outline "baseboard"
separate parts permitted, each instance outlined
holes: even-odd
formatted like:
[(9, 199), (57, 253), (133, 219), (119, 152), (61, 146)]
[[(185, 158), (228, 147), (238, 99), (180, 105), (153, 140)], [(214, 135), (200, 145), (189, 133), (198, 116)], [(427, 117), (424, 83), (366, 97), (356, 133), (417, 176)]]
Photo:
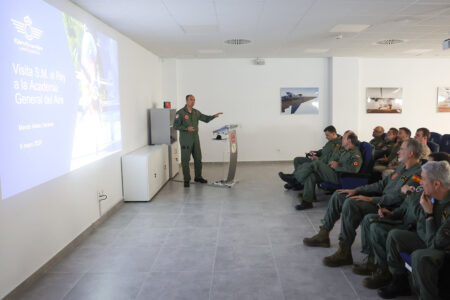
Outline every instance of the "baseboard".
[(41, 267), (20, 284), (13, 290), (2, 299), (7, 300), (11, 300), (16, 299), (39, 279), (50, 269), (59, 262), (69, 253), (83, 241), (89, 236), (89, 234), (103, 223), (123, 205), (124, 203), (123, 199), (122, 199), (96, 221), (92, 224), (80, 234), (71, 242), (60, 251)]

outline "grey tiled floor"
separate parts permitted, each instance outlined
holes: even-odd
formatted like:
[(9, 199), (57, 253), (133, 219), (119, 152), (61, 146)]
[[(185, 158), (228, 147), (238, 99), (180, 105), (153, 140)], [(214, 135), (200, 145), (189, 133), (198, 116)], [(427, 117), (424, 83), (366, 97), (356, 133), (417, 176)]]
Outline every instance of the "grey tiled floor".
[[(332, 249), (303, 247), (302, 239), (315, 233), (325, 210), (329, 197), (320, 192), (314, 209), (304, 212), (295, 211), (294, 206), (297, 202), (296, 192), (285, 191), (277, 175), (278, 171), (291, 171), (291, 163), (263, 163), (258, 164), (240, 164), (236, 175), (240, 182), (233, 189), (218, 188), (197, 184), (186, 190), (180, 182), (169, 182), (150, 203), (126, 203), (71, 253), (55, 266), (22, 295), (19, 299), (121, 299), (187, 299), (192, 300), (217, 299), (378, 299), (375, 291), (364, 288), (361, 284), (363, 277), (354, 275), (349, 267), (329, 268), (322, 265), (321, 260), (336, 251), (339, 222), (332, 233)], [(221, 179), (224, 170), (221, 166), (204, 164), (204, 176), (209, 179)], [(355, 261), (361, 260), (359, 235), (353, 249)]]

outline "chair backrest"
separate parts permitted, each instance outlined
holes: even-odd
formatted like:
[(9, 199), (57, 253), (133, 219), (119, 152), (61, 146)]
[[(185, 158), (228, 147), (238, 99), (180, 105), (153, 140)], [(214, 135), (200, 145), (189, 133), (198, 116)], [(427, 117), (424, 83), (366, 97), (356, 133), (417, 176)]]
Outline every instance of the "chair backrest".
[(431, 141), (438, 144), (439, 145), (441, 141), (442, 135), (438, 133), (434, 132), (430, 132), (430, 136), (429, 141)]
[(445, 152), (450, 153), (450, 134), (444, 134), (446, 135), (442, 135), (441, 142), (439, 143), (441, 152)]
[(359, 147), (360, 151), (362, 155), (363, 163), (360, 170), (360, 173), (370, 173), (373, 166), (373, 147), (370, 143), (366, 142), (360, 142)]
[(439, 144), (436, 143), (431, 141), (429, 141), (428, 140), (427, 145), (430, 149), (432, 153), (435, 152), (439, 152), (439, 148), (440, 148)]

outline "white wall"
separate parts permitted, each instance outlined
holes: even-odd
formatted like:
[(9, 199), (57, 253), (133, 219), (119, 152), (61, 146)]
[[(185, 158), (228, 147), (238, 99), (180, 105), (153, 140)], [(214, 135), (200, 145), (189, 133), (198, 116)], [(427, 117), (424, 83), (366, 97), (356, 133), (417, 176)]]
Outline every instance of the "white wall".
[[(438, 86), (450, 86), (450, 59), (360, 59), (359, 79), (360, 83), (359, 122), (359, 134), (366, 139), (370, 139), (374, 126), (379, 125), (385, 126), (385, 130), (390, 127), (406, 127), (410, 129), (414, 135), (416, 128), (425, 127), (433, 131), (441, 133), (450, 133), (450, 113), (437, 113), (437, 90)], [(366, 87), (403, 87), (403, 108), (401, 114), (366, 114), (365, 109)]]
[[(212, 131), (226, 124), (235, 123), (240, 125), (237, 136), (238, 140), (239, 161), (268, 161), (289, 160), (308, 151), (322, 146), (325, 142), (322, 131), (329, 121), (329, 107), (328, 58), (320, 59), (266, 59), (266, 66), (254, 65), (251, 59), (195, 59), (171, 61), (166, 59), (163, 64), (164, 73), (171, 74), (171, 80), (176, 81), (178, 109), (185, 105), (185, 94), (194, 94), (196, 98), (196, 106), (202, 113), (211, 115), (221, 111), (225, 114), (207, 124), (200, 124), (200, 136), (204, 162), (222, 161), (223, 145), (219, 142), (212, 140)], [(280, 92), (280, 87), (319, 87), (319, 97), (320, 113), (316, 115), (281, 115)], [(163, 93), (169, 95), (171, 88), (167, 86)]]
[[(0, 298), (2, 298), (33, 273), (100, 217), (99, 208), (96, 195), (98, 189), (102, 189), (108, 194), (108, 200), (102, 202), (101, 212), (105, 212), (122, 199), (120, 157), (119, 153), (7, 199), (0, 200)], [(119, 53), (119, 69), (122, 124), (123, 154), (147, 144), (146, 109), (155, 106), (162, 107), (161, 92), (162, 71), (160, 59), (143, 48), (86, 13), (68, 1), (50, 0), (49, 3), (90, 25), (93, 26), (117, 40)]]

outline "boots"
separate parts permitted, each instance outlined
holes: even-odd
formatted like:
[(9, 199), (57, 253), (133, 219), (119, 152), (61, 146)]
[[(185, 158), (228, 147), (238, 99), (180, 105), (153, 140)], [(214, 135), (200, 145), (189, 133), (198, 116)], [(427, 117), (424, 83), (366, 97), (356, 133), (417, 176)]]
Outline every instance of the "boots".
[(340, 241), (338, 250), (332, 255), (324, 258), (323, 260), (323, 264), (330, 267), (337, 267), (345, 265), (349, 265), (353, 264), (353, 260), (351, 250), (351, 245), (342, 241)]
[(411, 292), (407, 275), (406, 274), (396, 275), (394, 274), (390, 283), (386, 286), (379, 289), (378, 290), (378, 295), (382, 298), (386, 299), (390, 299), (401, 296), (407, 296), (411, 295)]
[(378, 267), (374, 273), (369, 277), (367, 277), (363, 280), (362, 285), (370, 289), (378, 289), (387, 285), (388, 285), (392, 278), (392, 277), (387, 267)]
[(363, 261), (363, 262), (358, 264), (354, 264), (352, 267), (352, 272), (358, 275), (366, 275), (366, 276), (370, 275), (374, 272), (376, 271), (377, 267), (374, 262), (374, 256), (373, 254), (369, 254)]
[(278, 173), (280, 174), (278, 174), (280, 178), (281, 179), (287, 183), (292, 186), (294, 186), (299, 183), (298, 182), (292, 174), (285, 174), (281, 172)]
[(319, 232), (317, 234), (310, 238), (304, 238), (303, 241), (304, 245), (314, 247), (324, 247), (329, 248), (330, 246), (329, 231), (326, 227), (322, 225), (320, 228)]

